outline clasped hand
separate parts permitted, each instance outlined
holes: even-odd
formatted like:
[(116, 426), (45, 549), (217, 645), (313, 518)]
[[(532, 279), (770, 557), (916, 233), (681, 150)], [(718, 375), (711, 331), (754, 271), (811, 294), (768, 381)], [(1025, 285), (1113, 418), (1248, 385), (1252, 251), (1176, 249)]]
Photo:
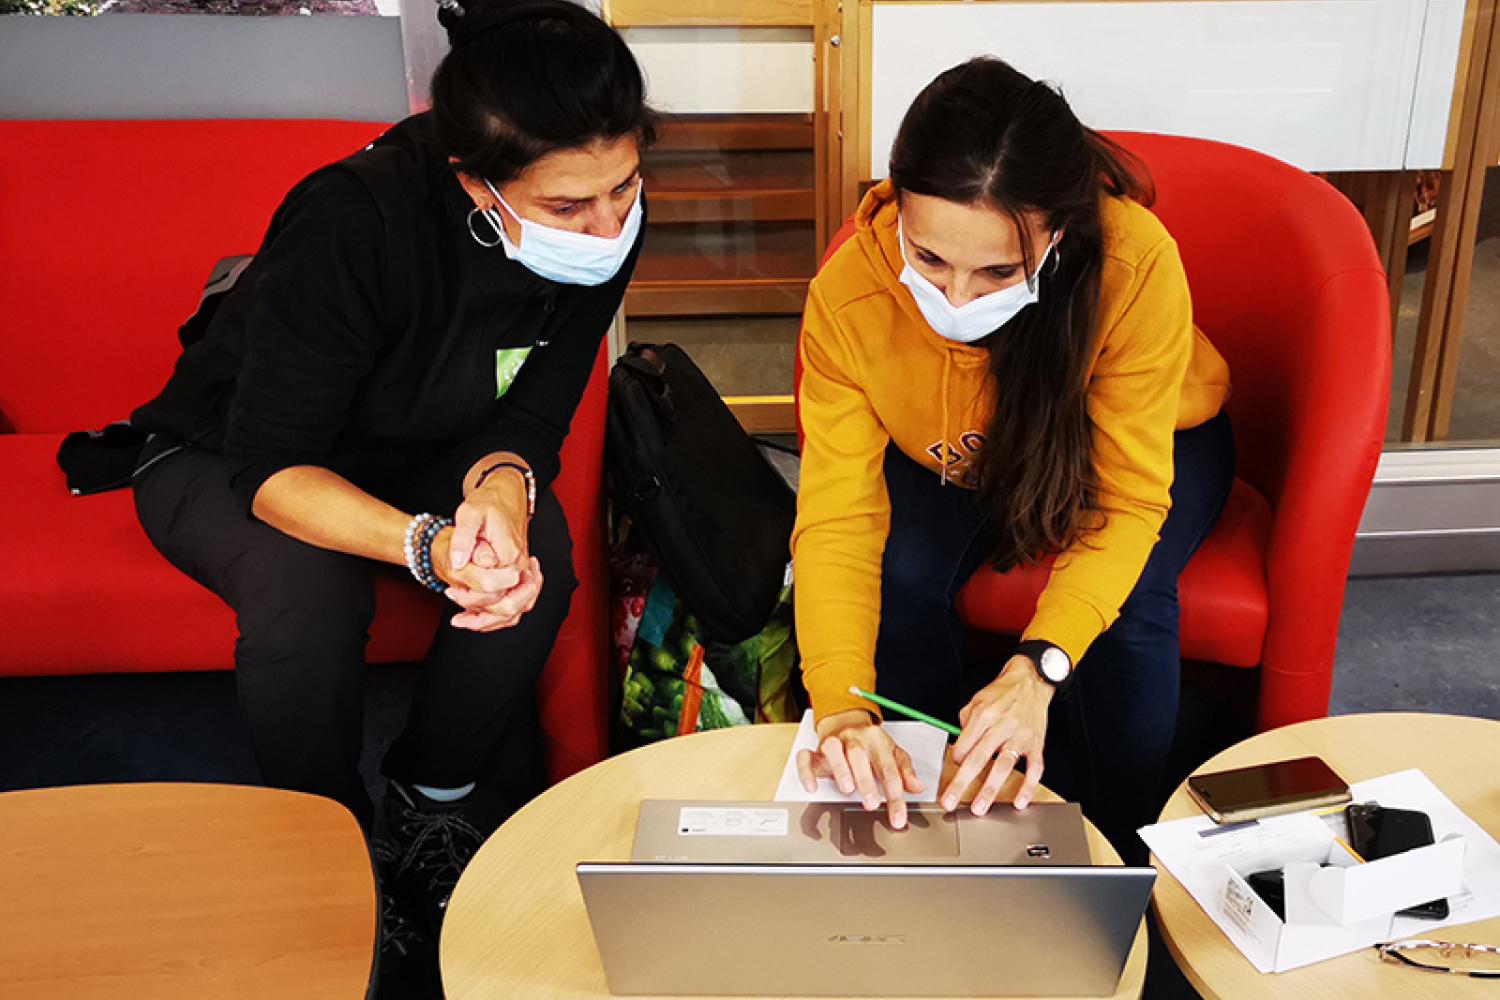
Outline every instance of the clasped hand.
[(440, 533), (433, 545), (433, 569), (448, 587), (445, 594), (463, 609), (450, 620), (455, 627), (486, 633), (512, 627), (534, 608), (544, 581), (539, 563), (528, 551), (528, 517), (524, 482), (517, 476), (501, 475), (471, 492), (455, 513), (455, 526)]

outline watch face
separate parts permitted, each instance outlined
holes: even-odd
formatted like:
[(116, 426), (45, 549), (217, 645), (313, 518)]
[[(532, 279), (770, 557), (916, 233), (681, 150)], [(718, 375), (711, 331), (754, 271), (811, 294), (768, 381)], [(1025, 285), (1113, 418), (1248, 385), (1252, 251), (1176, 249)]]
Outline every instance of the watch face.
[(1057, 648), (1048, 648), (1042, 654), (1040, 661), (1040, 671), (1047, 680), (1058, 685), (1067, 679), (1071, 671), (1071, 664), (1066, 654)]

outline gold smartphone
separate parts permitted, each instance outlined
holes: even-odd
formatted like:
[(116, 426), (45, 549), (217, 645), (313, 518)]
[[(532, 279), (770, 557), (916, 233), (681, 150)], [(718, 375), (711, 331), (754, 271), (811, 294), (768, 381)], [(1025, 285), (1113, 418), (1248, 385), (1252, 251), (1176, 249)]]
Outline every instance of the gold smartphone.
[(1352, 798), (1347, 783), (1319, 757), (1305, 757), (1190, 777), (1187, 782), (1189, 793), (1205, 812), (1218, 823), (1242, 822), (1287, 813), (1348, 802)]

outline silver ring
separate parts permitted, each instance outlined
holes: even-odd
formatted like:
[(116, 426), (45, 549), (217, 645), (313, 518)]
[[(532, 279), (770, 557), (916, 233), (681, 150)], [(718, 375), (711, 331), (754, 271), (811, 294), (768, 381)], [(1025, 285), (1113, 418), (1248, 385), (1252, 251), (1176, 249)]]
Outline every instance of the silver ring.
[(1005, 747), (1000, 751), (1001, 755), (1012, 754), (1018, 762), (1022, 755), (1023, 754), (1009, 747)]

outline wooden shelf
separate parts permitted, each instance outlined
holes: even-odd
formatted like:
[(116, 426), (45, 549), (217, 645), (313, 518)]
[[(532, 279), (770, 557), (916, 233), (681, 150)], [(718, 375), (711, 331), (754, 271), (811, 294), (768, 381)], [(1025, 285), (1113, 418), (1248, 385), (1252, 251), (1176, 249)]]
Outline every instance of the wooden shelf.
[(676, 319), (736, 316), (797, 317), (803, 308), (808, 282), (817, 264), (816, 225), (817, 207), (814, 116), (807, 114), (668, 115), (660, 127), (659, 141), (645, 154), (642, 171), (651, 203), (648, 239), (624, 304), (626, 317)]
[(792, 395), (724, 397), (724, 401), (748, 434), (788, 434), (796, 432), (795, 402)]
[(713, 315), (799, 315), (802, 311), (809, 281), (804, 279), (676, 280), (636, 280), (628, 287), (624, 302), (626, 317), (683, 317)]
[(800, 189), (725, 191), (721, 190), (701, 191), (663, 190), (651, 194), (650, 213), (652, 225), (731, 221), (759, 222), (764, 221), (812, 221), (815, 210), (815, 192), (809, 188)]
[(634, 273), (637, 280), (653, 281), (769, 279), (809, 279), (817, 268), (817, 255), (811, 222), (736, 222), (706, 223), (694, 226), (658, 225), (654, 219), (648, 225), (645, 248)]
[(648, 157), (660, 151), (811, 151), (814, 147), (813, 116), (805, 114), (697, 115), (669, 117), (661, 123), (657, 142), (648, 153)]
[(814, 159), (810, 154), (798, 151), (738, 152), (680, 151), (659, 153), (651, 150), (643, 161), (642, 174), (650, 197), (668, 191), (719, 191), (810, 189), (815, 187)]
[(1411, 221), (1408, 239), (1408, 246), (1414, 245), (1430, 237), (1435, 227), (1436, 210), (1432, 209), (1415, 216)]

